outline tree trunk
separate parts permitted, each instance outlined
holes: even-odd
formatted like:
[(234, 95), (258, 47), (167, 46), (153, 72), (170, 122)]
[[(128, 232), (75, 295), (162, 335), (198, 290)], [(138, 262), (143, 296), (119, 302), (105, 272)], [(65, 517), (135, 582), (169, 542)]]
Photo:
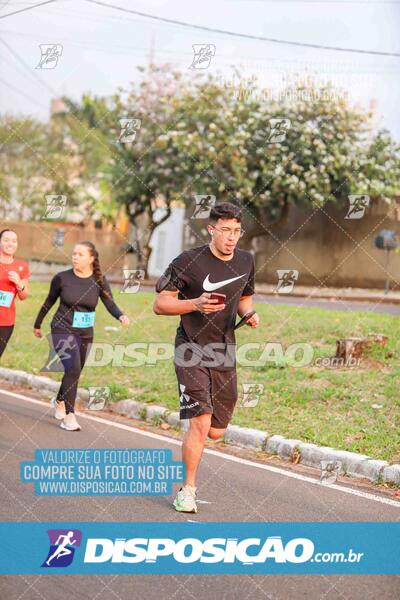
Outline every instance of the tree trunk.
[(250, 244), (252, 239), (257, 236), (268, 235), (271, 228), (282, 224), (287, 220), (289, 211), (289, 205), (286, 201), (282, 206), (281, 212), (278, 218), (273, 221), (271, 220), (270, 215), (267, 209), (259, 206), (252, 205), (243, 211), (243, 229), (246, 231), (242, 241), (246, 244)]
[(363, 356), (365, 350), (369, 349), (374, 344), (385, 345), (388, 339), (387, 335), (376, 333), (372, 333), (363, 338), (357, 337), (345, 338), (336, 342), (337, 345), (335, 358), (340, 358), (346, 361), (353, 358), (359, 358)]
[[(143, 277), (148, 278), (148, 266), (152, 251), (150, 244), (152, 236), (156, 228), (168, 219), (171, 214), (171, 209), (169, 205), (166, 210), (166, 214), (158, 221), (154, 221), (154, 211), (148, 210), (135, 214), (129, 219), (135, 229), (136, 234), (137, 268), (144, 270), (145, 276)], [(139, 217), (147, 217), (147, 224), (140, 222)]]

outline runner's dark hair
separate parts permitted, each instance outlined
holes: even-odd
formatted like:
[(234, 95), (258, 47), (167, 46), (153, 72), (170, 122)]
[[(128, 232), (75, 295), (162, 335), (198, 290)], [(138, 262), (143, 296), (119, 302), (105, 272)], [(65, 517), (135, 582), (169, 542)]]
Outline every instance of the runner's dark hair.
[(2, 235), (7, 232), (12, 232), (16, 234), (17, 236), (17, 234), (14, 230), (7, 228), (0, 231), (0, 241), (2, 236)]
[(105, 297), (110, 300), (110, 296), (104, 285), (104, 279), (100, 264), (99, 258), (99, 254), (94, 244), (90, 241), (82, 241), (77, 244), (86, 246), (89, 250), (90, 254), (94, 257), (93, 266), (93, 274), (96, 282), (103, 292)]
[(210, 212), (209, 219), (212, 222), (216, 222), (220, 219), (235, 219), (239, 222), (241, 222), (242, 215), (240, 207), (231, 203), (227, 202), (222, 202), (217, 204), (212, 208)]

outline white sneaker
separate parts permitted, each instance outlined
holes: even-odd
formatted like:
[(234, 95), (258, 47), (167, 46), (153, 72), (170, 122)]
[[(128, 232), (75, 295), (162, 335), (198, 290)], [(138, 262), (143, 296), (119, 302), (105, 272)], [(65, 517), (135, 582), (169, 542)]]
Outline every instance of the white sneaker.
[(65, 402), (63, 401), (57, 401), (56, 397), (53, 397), (50, 403), (52, 407), (55, 411), (54, 416), (56, 419), (60, 420), (64, 419), (66, 415)]
[(74, 413), (68, 413), (64, 418), (60, 425), (60, 427), (68, 431), (77, 431), (81, 430), (81, 427), (77, 421)]
[(177, 511), (184, 512), (197, 513), (196, 494), (197, 487), (192, 486), (188, 485), (184, 485), (178, 492), (173, 504)]

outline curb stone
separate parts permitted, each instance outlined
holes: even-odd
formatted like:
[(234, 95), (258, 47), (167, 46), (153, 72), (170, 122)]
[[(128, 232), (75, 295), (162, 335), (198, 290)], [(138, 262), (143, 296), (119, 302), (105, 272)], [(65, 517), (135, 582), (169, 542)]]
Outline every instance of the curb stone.
[[(287, 439), (280, 435), (270, 435), (264, 431), (229, 424), (224, 437), (224, 442), (230, 444), (246, 448), (278, 455), (287, 460), (292, 460), (294, 453), (297, 449), (300, 453), (300, 464), (321, 470), (321, 460), (330, 461), (341, 461), (341, 473), (360, 478), (366, 478), (371, 481), (376, 482), (382, 479), (386, 482), (392, 482), (400, 485), (400, 464), (390, 465), (387, 461), (372, 459), (366, 455), (327, 447), (322, 447), (312, 443), (306, 443), (296, 439)], [(157, 418), (172, 425), (187, 430), (188, 426), (188, 420), (180, 420), (178, 412), (170, 412), (164, 407), (153, 405), (148, 406), (132, 400), (123, 400), (111, 405), (112, 412), (123, 415), (141, 417), (146, 410), (146, 421)]]
[(394, 465), (389, 465), (384, 467), (383, 472), (383, 480), (386, 482), (393, 482), (397, 484), (398, 485), (400, 485), (400, 464), (392, 464)]
[[(292, 460), (296, 450), (300, 453), (299, 464), (319, 469), (321, 460), (341, 462), (341, 473), (355, 477), (368, 479), (374, 482), (389, 482), (400, 485), (400, 464), (390, 464), (386, 461), (373, 459), (365, 455), (304, 442), (297, 439), (287, 439), (280, 435), (270, 435), (264, 431), (229, 424), (223, 442), (245, 448), (277, 455), (287, 460)], [(172, 426), (186, 431), (189, 424), (188, 420), (181, 420), (178, 412), (172, 412), (162, 406), (150, 405), (129, 399), (124, 399), (112, 404), (110, 408), (111, 412), (137, 419), (156, 422), (165, 422)], [(19, 370), (0, 367), (0, 378), (16, 385), (26, 386), (41, 392), (45, 397), (50, 398), (59, 387), (59, 383), (45, 376), (38, 376)], [(84, 388), (78, 388), (77, 398), (83, 402), (88, 402), (89, 392)]]
[[(0, 367), (0, 379), (3, 379), (12, 383), (12, 384), (26, 386), (37, 391), (40, 391), (46, 398), (50, 398), (59, 390), (60, 383), (48, 377), (31, 374), (21, 370), (16, 370), (3, 367)], [(83, 388), (78, 388), (77, 395), (78, 401), (87, 402), (89, 398), (89, 393), (87, 389)]]

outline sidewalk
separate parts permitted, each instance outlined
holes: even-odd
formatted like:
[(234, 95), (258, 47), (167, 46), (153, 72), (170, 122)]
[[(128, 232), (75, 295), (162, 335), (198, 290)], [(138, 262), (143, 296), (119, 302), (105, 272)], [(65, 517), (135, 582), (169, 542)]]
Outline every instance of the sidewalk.
[(400, 291), (394, 291), (390, 290), (386, 295), (383, 289), (345, 288), (338, 288), (315, 286), (295, 286), (290, 294), (278, 294), (274, 291), (277, 286), (266, 284), (260, 284), (256, 286), (256, 294), (280, 296), (282, 299), (286, 296), (297, 297), (306, 297), (312, 299), (327, 299), (332, 301), (343, 300), (374, 302), (400, 304)]

